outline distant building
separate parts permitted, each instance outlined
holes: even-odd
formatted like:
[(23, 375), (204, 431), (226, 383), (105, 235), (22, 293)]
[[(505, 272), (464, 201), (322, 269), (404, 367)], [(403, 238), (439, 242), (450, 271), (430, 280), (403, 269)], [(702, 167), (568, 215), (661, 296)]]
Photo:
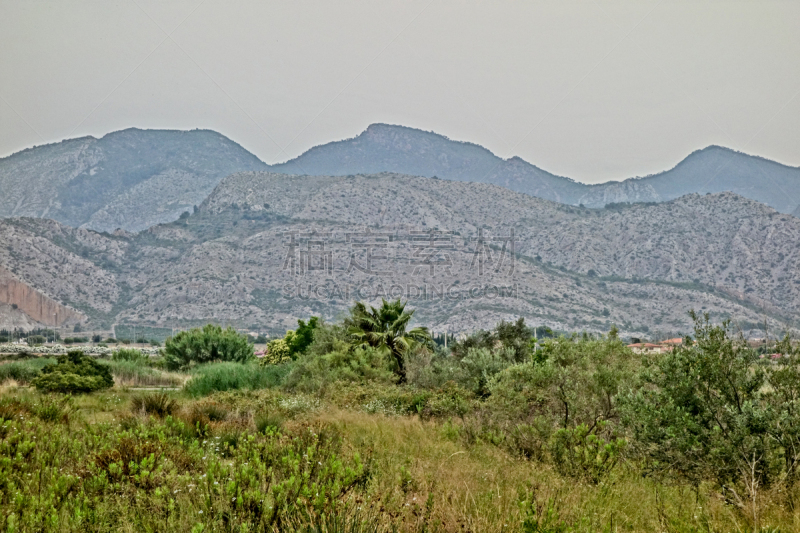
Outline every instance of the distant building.
[(641, 354), (664, 353), (671, 351), (677, 346), (683, 345), (683, 338), (673, 338), (657, 343), (637, 343), (629, 344), (628, 347), (635, 353)]

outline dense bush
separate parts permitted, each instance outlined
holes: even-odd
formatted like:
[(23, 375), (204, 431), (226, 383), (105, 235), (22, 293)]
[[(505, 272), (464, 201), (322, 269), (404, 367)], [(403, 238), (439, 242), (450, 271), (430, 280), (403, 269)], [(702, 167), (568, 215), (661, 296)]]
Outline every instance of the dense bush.
[(354, 348), (348, 344), (340, 341), (330, 352), (323, 355), (310, 354), (298, 360), (285, 381), (285, 387), (290, 390), (297, 390), (307, 392), (316, 392), (336, 382), (366, 382), (375, 381), (383, 383), (392, 383), (396, 382), (396, 376), (392, 370), (392, 362), (386, 353), (371, 347), (358, 347)]
[(298, 328), (295, 330), (288, 330), (283, 338), (273, 340), (267, 343), (266, 352), (264, 356), (261, 360), (261, 365), (279, 364), (294, 360), (304, 353), (314, 340), (314, 335), (316, 330), (323, 325), (321, 320), (313, 315), (306, 324), (303, 320), (298, 320)]
[(167, 339), (164, 349), (165, 358), (168, 368), (174, 369), (185, 368), (193, 364), (198, 364), (216, 361), (230, 361), (242, 363), (250, 361), (254, 356), (253, 345), (249, 343), (247, 336), (240, 334), (230, 327), (223, 329), (219, 326), (208, 324), (201, 329), (197, 328), (180, 332), (176, 335)]
[(259, 362), (262, 365), (275, 365), (287, 362), (292, 360), (290, 347), (285, 338), (271, 340), (267, 345), (265, 353)]
[(728, 323), (712, 325), (708, 317), (693, 314), (696, 335), (670, 353), (646, 358), (646, 366), (641, 375), (641, 386), (625, 397), (623, 413), (634, 437), (635, 448), (649, 470), (685, 479), (695, 486), (712, 479), (734, 503), (744, 507), (744, 501), (756, 500), (759, 489), (780, 481), (790, 490), (798, 481), (800, 421), (800, 365), (797, 352), (788, 338), (777, 347), (785, 355), (775, 362), (764, 360), (741, 339), (731, 335)]
[(456, 343), (452, 347), (451, 352), (458, 360), (467, 356), (470, 350), (476, 349), (495, 350), (499, 348), (504, 348), (511, 351), (512, 355), (510, 360), (516, 363), (524, 362), (529, 359), (533, 348), (532, 330), (526, 326), (524, 318), (520, 318), (515, 322), (508, 322), (502, 321), (491, 331), (479, 331)]
[(41, 391), (46, 392), (76, 393), (87, 393), (92, 392), (113, 386), (114, 382), (110, 369), (78, 350), (69, 352), (65, 355), (59, 356), (56, 363), (44, 366), (41, 370), (40, 375), (31, 381), (31, 384)]

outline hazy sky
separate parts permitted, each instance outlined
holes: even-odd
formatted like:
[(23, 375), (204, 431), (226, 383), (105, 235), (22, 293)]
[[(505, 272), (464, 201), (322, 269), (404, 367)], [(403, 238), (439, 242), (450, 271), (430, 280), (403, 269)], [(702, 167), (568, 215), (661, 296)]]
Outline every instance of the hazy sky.
[(591, 183), (666, 170), (696, 148), (718, 144), (800, 166), (800, 1), (710, 1), (694, 0), (457, 2), (404, 0), (391, 2), (152, 0), (0, 0), (0, 156), (23, 148), (83, 135), (99, 136), (126, 127), (218, 130), (270, 163), (286, 160), (317, 144), (357, 135), (373, 121), (411, 126), (482, 144), (504, 158), (517, 155), (551, 172)]

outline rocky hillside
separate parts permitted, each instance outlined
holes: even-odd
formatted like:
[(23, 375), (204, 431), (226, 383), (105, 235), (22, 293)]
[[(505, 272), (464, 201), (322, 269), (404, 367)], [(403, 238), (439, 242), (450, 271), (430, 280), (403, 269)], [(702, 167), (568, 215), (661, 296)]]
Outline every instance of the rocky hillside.
[(745, 330), (768, 319), (772, 328), (796, 327), (800, 304), (800, 275), (797, 271), (800, 220), (734, 194), (692, 195), (661, 204), (599, 209), (570, 207), (491, 185), (389, 174), (341, 177), (302, 177), (262, 172), (243, 172), (224, 179), (191, 217), (133, 234), (106, 235), (36, 219), (0, 220), (0, 265), (18, 281), (83, 314), (90, 323), (180, 327), (212, 321), (280, 332), (298, 319), (315, 313), (332, 319), (355, 299), (374, 300), (383, 296), (409, 298), (423, 322), (438, 331), (466, 331), (518, 316), (561, 330), (607, 330), (613, 322), (629, 335), (671, 334), (688, 330), (688, 309), (706, 310), (716, 319), (731, 317)]
[(181, 214), (202, 202), (225, 176), (242, 171), (272, 171), (289, 175), (342, 176), (385, 172), (498, 185), (533, 196), (561, 203), (599, 208), (614, 203), (640, 203), (668, 201), (687, 194), (729, 191), (766, 204), (783, 213), (800, 213), (800, 170), (714, 146), (693, 153), (672, 169), (657, 175), (590, 186), (547, 172), (517, 157), (505, 161), (479, 145), (454, 141), (437, 134), (405, 127), (374, 124), (357, 137), (316, 147), (288, 162), (270, 167), (232, 141), (212, 131), (127, 130), (111, 133), (99, 139), (88, 137), (37, 147), (0, 159), (0, 217), (34, 217), (54, 219), (67, 225), (111, 232), (118, 228), (132, 232), (177, 219)]
[(28, 149), (0, 160), (0, 217), (33, 217), (50, 218), (74, 227), (87, 227), (100, 231), (113, 231), (117, 228), (138, 231), (156, 224), (175, 220), (183, 212), (202, 202), (222, 178), (237, 171), (267, 169), (266, 165), (239, 145), (216, 132), (204, 130), (182, 131), (128, 129), (108, 134), (100, 139), (86, 137)]
[(613, 203), (656, 202), (668, 201), (691, 193), (713, 193), (729, 191), (766, 204), (781, 212), (790, 213), (800, 208), (800, 168), (789, 167), (761, 158), (714, 146), (694, 152), (672, 169), (655, 175), (595, 185), (588, 185), (549, 173), (517, 157), (505, 161), (479, 145), (455, 141), (434, 133), (400, 126), (373, 124), (357, 137), (315, 147), (293, 160), (271, 167), (272, 171), (294, 174), (341, 175), (367, 174), (387, 171), (405, 174), (500, 185), (516, 191), (566, 204), (600, 207)]

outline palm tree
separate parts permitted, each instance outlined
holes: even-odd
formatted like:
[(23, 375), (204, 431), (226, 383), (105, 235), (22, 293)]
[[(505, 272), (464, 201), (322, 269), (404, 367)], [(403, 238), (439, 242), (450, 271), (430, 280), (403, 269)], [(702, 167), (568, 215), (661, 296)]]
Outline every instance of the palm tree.
[(356, 345), (369, 346), (376, 348), (390, 354), (396, 365), (395, 372), (398, 376), (400, 384), (406, 382), (405, 358), (412, 348), (419, 344), (428, 345), (432, 339), (426, 327), (418, 327), (407, 330), (408, 324), (414, 314), (414, 310), (405, 311), (406, 304), (399, 299), (390, 303), (383, 299), (380, 309), (370, 306), (369, 310), (362, 302), (357, 302), (350, 311), (350, 316), (346, 321), (348, 331)]

